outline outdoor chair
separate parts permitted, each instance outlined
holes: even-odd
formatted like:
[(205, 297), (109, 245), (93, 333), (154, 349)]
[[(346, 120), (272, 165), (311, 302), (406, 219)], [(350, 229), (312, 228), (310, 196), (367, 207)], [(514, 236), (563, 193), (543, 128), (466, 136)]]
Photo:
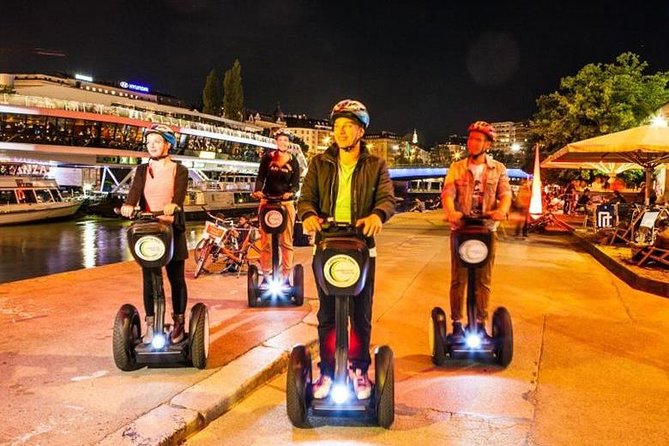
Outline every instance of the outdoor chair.
[(659, 239), (658, 236), (659, 231), (658, 227), (660, 223), (665, 225), (669, 217), (669, 211), (665, 208), (653, 208), (643, 211), (639, 218), (638, 228), (632, 227), (632, 240), (630, 243), (632, 254), (630, 261), (638, 266), (645, 266), (652, 261), (664, 266), (669, 266), (669, 250), (664, 246), (658, 246)]

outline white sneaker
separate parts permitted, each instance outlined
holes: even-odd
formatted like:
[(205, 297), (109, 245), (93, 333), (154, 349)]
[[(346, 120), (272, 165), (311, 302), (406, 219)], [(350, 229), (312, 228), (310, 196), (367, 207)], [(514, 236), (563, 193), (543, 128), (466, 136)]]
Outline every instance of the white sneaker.
[(358, 400), (362, 400), (370, 398), (372, 389), (372, 385), (368, 377), (367, 373), (362, 373), (361, 369), (355, 369), (354, 385), (354, 389)]
[(146, 332), (142, 338), (143, 342), (144, 345), (148, 345), (151, 344), (154, 336), (154, 331), (153, 327), (154, 321), (154, 317), (146, 317), (145, 322), (146, 320)]
[(332, 379), (330, 376), (321, 374), (317, 381), (313, 382), (312, 389), (313, 397), (316, 399), (322, 399), (326, 398), (329, 394), (330, 390), (332, 386)]

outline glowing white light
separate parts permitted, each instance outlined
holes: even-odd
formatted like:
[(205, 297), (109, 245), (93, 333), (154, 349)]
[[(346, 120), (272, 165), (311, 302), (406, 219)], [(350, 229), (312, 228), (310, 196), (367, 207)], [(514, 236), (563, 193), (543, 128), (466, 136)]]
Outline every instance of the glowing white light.
[(337, 404), (341, 404), (346, 402), (349, 398), (349, 390), (347, 386), (343, 385), (336, 385), (332, 390), (332, 400)]
[(659, 115), (654, 117), (653, 117), (651, 121), (651, 126), (658, 127), (667, 127), (667, 122), (663, 115)]
[(282, 297), (285, 293), (285, 288), (284, 281), (280, 279), (279, 280), (269, 279), (268, 282), (268, 287), (266, 293), (273, 297)]
[(480, 337), (476, 334), (471, 334), (467, 336), (465, 341), (467, 346), (470, 348), (475, 349), (481, 346), (481, 341)]
[(162, 335), (157, 334), (159, 335), (154, 335), (151, 344), (154, 349), (161, 349), (165, 346), (166, 342), (166, 338)]

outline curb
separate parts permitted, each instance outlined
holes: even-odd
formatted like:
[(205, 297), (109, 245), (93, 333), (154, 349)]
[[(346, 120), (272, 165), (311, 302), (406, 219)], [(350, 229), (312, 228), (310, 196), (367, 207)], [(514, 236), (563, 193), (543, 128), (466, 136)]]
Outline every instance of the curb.
[(296, 339), (312, 351), (317, 345), (318, 341), (313, 324), (304, 321), (313, 319), (311, 312), (303, 321), (248, 351), (202, 381), (186, 389), (173, 397), (170, 401), (159, 406), (107, 436), (98, 444), (104, 446), (155, 446), (178, 445), (190, 436), (203, 429), (214, 420), (224, 414), (249, 394), (286, 370), (290, 351)]
[(605, 254), (590, 242), (577, 235), (573, 235), (584, 249), (587, 252), (610, 271), (633, 288), (663, 297), (669, 297), (669, 284), (664, 282), (640, 276)]

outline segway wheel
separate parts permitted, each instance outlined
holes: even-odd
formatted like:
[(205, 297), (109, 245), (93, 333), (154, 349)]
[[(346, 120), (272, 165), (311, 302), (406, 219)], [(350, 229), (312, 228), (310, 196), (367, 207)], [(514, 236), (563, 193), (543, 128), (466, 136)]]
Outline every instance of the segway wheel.
[(307, 415), (308, 407), (311, 397), (311, 383), (312, 379), (311, 362), (311, 357), (305, 346), (301, 345), (296, 345), (292, 350), (290, 354), (287, 375), (286, 391), (287, 405), (287, 414), (292, 424), (296, 427), (307, 427), (308, 423)]
[(247, 286), (248, 306), (252, 308), (258, 306), (258, 283), (259, 275), (258, 270), (256, 265), (250, 265), (248, 269), (247, 276)]
[(297, 306), (302, 306), (304, 302), (304, 270), (302, 264), (297, 264), (299, 265), (295, 265), (293, 273), (293, 286), (294, 304)]
[(190, 361), (195, 368), (204, 369), (207, 364), (209, 349), (209, 319), (207, 306), (202, 303), (198, 303), (192, 307), (190, 314), (188, 340), (189, 338), (189, 347)]
[(503, 367), (507, 367), (510, 363), (513, 357), (513, 330), (511, 317), (508, 311), (505, 307), (500, 307), (495, 310), (492, 319), (492, 336), (496, 345), (494, 350), (496, 362)]
[(120, 370), (127, 371), (134, 370), (138, 368), (136, 361), (135, 350), (135, 346), (139, 341), (141, 334), (141, 328), (139, 315), (137, 309), (133, 306), (129, 304), (125, 304), (118, 311), (115, 318), (113, 330), (113, 355), (115, 364)]
[(196, 278), (200, 275), (204, 268), (204, 266), (212, 250), (213, 244), (208, 240), (202, 249), (200, 253), (199, 259), (197, 260), (196, 267), (194, 273), (194, 278)]
[(432, 360), (435, 365), (442, 365), (446, 360), (446, 313), (439, 307), (434, 307), (432, 311), (429, 323), (430, 325), (428, 332), (429, 338), (429, 345), (431, 352)]
[(392, 350), (388, 346), (384, 345), (377, 348), (375, 352), (375, 386), (374, 390), (376, 406), (376, 412), (378, 425), (386, 429), (390, 428), (394, 421), (394, 359)]

